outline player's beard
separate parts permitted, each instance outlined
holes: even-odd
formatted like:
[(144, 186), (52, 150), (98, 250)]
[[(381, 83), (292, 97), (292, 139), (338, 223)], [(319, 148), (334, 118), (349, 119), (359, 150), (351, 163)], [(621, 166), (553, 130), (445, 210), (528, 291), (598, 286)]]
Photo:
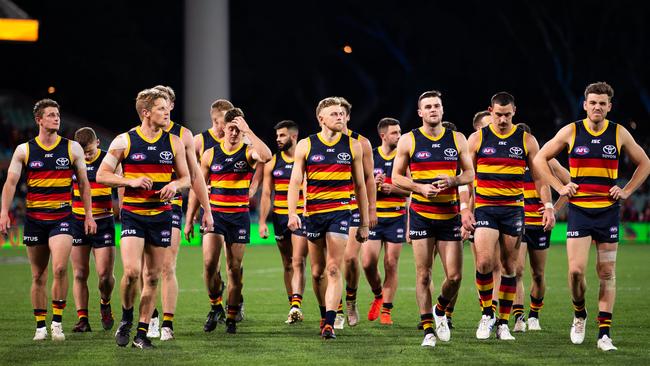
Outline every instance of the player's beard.
[(279, 150), (283, 152), (285, 152), (289, 150), (293, 145), (293, 141), (292, 140), (288, 140), (282, 147), (279, 147)]

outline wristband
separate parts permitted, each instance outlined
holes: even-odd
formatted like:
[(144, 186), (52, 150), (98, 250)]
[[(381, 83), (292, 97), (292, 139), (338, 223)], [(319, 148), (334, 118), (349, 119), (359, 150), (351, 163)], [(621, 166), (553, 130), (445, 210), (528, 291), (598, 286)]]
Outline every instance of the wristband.
[(554, 209), (554, 205), (550, 202), (546, 202), (544, 205), (545, 209)]
[(460, 210), (463, 210), (468, 208), (468, 204), (464, 202), (461, 202), (460, 205)]
[(458, 187), (458, 191), (459, 193), (462, 192), (468, 192), (469, 190), (467, 186), (468, 185), (462, 185)]

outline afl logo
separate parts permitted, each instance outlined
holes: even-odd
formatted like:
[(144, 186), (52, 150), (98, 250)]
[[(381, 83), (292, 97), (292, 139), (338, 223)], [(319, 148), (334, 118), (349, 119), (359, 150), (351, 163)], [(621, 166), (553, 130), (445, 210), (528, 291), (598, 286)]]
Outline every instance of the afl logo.
[(211, 170), (214, 172), (218, 172), (222, 170), (223, 169), (222, 165), (218, 164), (214, 164), (211, 166)]
[(344, 220), (343, 219), (340, 223), (341, 226), (348, 226), (348, 221)]
[(311, 160), (314, 162), (320, 162), (324, 160), (325, 159), (324, 155), (320, 154), (319, 154), (311, 156)]
[(347, 161), (351, 159), (351, 155), (347, 153), (339, 153), (337, 156), (338, 159), (340, 160)]
[(42, 168), (44, 165), (44, 163), (40, 161), (33, 161), (29, 163), (30, 168)]
[(496, 153), (496, 148), (492, 147), (486, 147), (482, 149), (482, 153), (486, 155), (492, 155)]
[(279, 169), (278, 170), (274, 170), (273, 172), (273, 176), (278, 177), (282, 176), (283, 171)]
[(66, 222), (61, 222), (60, 225), (60, 227), (69, 227), (69, 224)]
[(64, 167), (69, 165), (69, 159), (65, 158), (59, 158), (57, 159), (56, 160), (56, 165)]
[(104, 239), (111, 239), (112, 237), (112, 235), (108, 233), (107, 233), (103, 235)]
[(519, 156), (523, 154), (523, 149), (515, 146), (516, 147), (511, 147), (509, 151), (510, 151), (511, 154)]
[(454, 157), (458, 155), (458, 153), (456, 149), (450, 148), (448, 148), (444, 150), (444, 154), (449, 157)]
[(603, 147), (603, 152), (608, 155), (612, 155), (616, 153), (617, 150), (615, 146), (611, 145), (607, 145)]
[(170, 231), (166, 230), (160, 232), (161, 236), (166, 237), (171, 235)]
[(579, 146), (574, 149), (574, 152), (579, 155), (585, 155), (589, 153), (590, 151), (588, 147), (586, 146)]
[(159, 155), (161, 159), (166, 160), (170, 160), (174, 157), (173, 156), (172, 152), (168, 151), (164, 151), (159, 154)]
[(246, 229), (239, 229), (239, 234), (244, 235), (248, 232), (247, 231)]
[(238, 169), (242, 169), (246, 166), (246, 162), (244, 161), (237, 161), (234, 165), (235, 168)]
[(143, 153), (135, 153), (131, 155), (131, 159), (135, 161), (141, 161), (146, 159), (146, 155)]
[(377, 169), (374, 169), (374, 173), (375, 175), (379, 174), (383, 174), (384, 173), (383, 169), (379, 168), (375, 168)]
[(431, 153), (427, 151), (420, 151), (415, 154), (415, 156), (416, 158), (421, 159), (426, 159), (430, 157), (431, 157)]

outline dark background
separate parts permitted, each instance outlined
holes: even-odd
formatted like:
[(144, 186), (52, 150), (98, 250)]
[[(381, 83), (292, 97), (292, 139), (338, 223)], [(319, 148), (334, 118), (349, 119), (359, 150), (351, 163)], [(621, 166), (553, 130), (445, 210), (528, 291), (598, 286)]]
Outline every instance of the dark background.
[[(418, 126), (416, 99), (424, 90), (441, 89), (446, 119), (456, 123), (463, 132), (470, 133), (473, 113), (486, 108), (491, 95), (504, 89), (515, 95), (518, 109), (515, 122), (528, 122), (540, 141), (546, 140), (565, 123), (582, 117), (582, 93), (588, 82), (607, 81), (616, 91), (611, 119), (631, 128), (636, 136), (647, 136), (650, 107), (649, 76), (650, 44), (649, 5), (608, 1), (572, 2), (489, 2), (477, 1), (388, 2), (262, 2), (234, 1), (230, 2), (231, 101), (243, 109), (252, 128), (274, 148), (273, 124), (282, 119), (295, 119), (309, 134), (317, 129), (314, 110), (319, 99), (332, 95), (345, 96), (353, 105), (351, 126), (377, 142), (375, 125), (385, 115), (400, 119), (405, 130)], [(98, 2), (15, 0), (30, 16), (41, 21), (38, 43), (0, 43), (0, 87), (37, 99), (48, 96), (47, 87), (53, 84), (57, 92), (50, 96), (60, 102), (63, 110), (118, 133), (138, 123), (133, 100), (139, 90), (161, 83), (175, 88), (179, 100), (171, 118), (183, 122), (183, 1), (124, 1)], [(347, 43), (354, 49), (350, 55), (341, 50)]]

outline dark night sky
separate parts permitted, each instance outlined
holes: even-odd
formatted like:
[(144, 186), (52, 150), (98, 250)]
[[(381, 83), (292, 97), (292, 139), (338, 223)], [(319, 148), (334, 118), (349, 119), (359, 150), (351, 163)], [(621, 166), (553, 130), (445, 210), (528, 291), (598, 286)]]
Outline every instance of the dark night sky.
[[(232, 1), (230, 7), (231, 30), (231, 100), (244, 109), (251, 126), (271, 144), (272, 124), (282, 119), (296, 119), (308, 133), (316, 129), (314, 110), (319, 99), (331, 95), (343, 95), (353, 104), (352, 127), (375, 139), (374, 125), (384, 115), (401, 119), (404, 130), (417, 126), (416, 101), (419, 94), (428, 89), (440, 89), (444, 95), (445, 117), (469, 133), (472, 114), (486, 107), (492, 94), (502, 90), (511, 91), (517, 99), (518, 113), (514, 120), (529, 123), (543, 141), (562, 123), (582, 117), (580, 97), (587, 83), (603, 80), (611, 83), (616, 91), (611, 118), (628, 126), (630, 120), (638, 121), (647, 132), (650, 112), (650, 46), (649, 7), (608, 1), (545, 3), (528, 1), (491, 3), (476, 0), (452, 2), (311, 2), (260, 2)], [(115, 1), (108, 3), (82, 2), (43, 2), (34, 0), (15, 2), (32, 16), (41, 20), (40, 40), (35, 44), (0, 44), (1, 88), (19, 91), (35, 99), (46, 96), (47, 85), (57, 86), (55, 97), (67, 111), (119, 132), (138, 122), (132, 102), (138, 90), (161, 83), (171, 85), (182, 95), (183, 63), (183, 2)], [(172, 119), (182, 121), (182, 105), (178, 103)], [(341, 52), (344, 44), (352, 45), (352, 55)]]

